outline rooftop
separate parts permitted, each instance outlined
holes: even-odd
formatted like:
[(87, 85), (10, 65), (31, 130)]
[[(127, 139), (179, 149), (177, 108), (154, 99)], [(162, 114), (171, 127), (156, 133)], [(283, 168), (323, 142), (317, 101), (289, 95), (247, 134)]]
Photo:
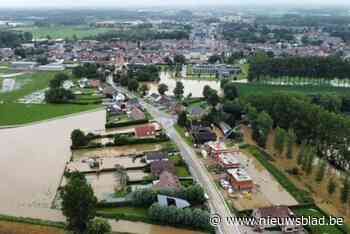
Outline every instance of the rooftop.
[(229, 169), (228, 168), (227, 173), (230, 175), (234, 177), (236, 181), (241, 181), (239, 182), (245, 181), (249, 181), (253, 180), (251, 178), (245, 170), (241, 168), (232, 168), (234, 169)]

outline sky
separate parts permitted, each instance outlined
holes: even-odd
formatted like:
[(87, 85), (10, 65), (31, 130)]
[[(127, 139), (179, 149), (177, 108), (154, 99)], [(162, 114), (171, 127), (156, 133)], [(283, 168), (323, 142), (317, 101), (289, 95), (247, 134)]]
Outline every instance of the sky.
[(283, 5), (320, 5), (349, 5), (348, 0), (129, 0), (131, 1), (123, 0), (0, 0), (0, 7), (18, 7), (25, 8), (45, 6), (59, 7), (63, 8), (76, 7), (82, 6), (83, 7), (101, 7), (108, 6), (119, 7), (142, 6), (177, 6), (175, 5), (183, 6), (190, 5), (188, 6), (207, 5), (247, 5), (251, 4), (266, 5), (274, 4)]

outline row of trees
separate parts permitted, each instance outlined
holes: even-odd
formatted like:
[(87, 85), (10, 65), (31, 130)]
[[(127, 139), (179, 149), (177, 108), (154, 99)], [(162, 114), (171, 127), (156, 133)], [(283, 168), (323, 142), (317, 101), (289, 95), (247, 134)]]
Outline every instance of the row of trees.
[(350, 162), (350, 154), (349, 150), (350, 142), (349, 136), (350, 132), (350, 119), (346, 116), (330, 112), (319, 106), (312, 103), (307, 99), (289, 94), (279, 93), (265, 95), (254, 95), (247, 97), (246, 101), (250, 104), (247, 107), (247, 113), (252, 122), (252, 126), (256, 129), (255, 133), (259, 144), (263, 146), (266, 139), (265, 133), (274, 126), (278, 126), (286, 130), (293, 129), (295, 133), (297, 141), (300, 143), (305, 140), (309, 144), (315, 146), (316, 154), (322, 157), (328, 159), (333, 165), (345, 169), (349, 168)]
[(132, 193), (132, 201), (133, 205), (147, 207), (151, 205), (155, 202), (157, 201), (157, 195), (159, 194), (171, 196), (181, 198), (186, 200), (193, 205), (199, 205), (203, 204), (206, 200), (203, 188), (199, 185), (197, 184), (186, 188), (182, 187), (180, 190), (170, 189), (160, 189), (162, 190), (149, 189), (137, 190)]
[(148, 213), (149, 213), (150, 218), (158, 223), (165, 225), (177, 226), (182, 227), (191, 227), (197, 229), (213, 231), (213, 227), (210, 225), (209, 218), (209, 212), (198, 209), (192, 209), (188, 208), (182, 209), (176, 208), (175, 206), (163, 207), (158, 204), (153, 204), (149, 209)]
[(0, 48), (14, 48), (18, 46), (23, 43), (31, 42), (33, 38), (33, 37), (32, 33), (28, 32), (21, 32), (9, 30), (1, 30), (0, 33)]
[(45, 98), (46, 102), (51, 103), (66, 103), (74, 99), (75, 99), (75, 95), (69, 90), (64, 89), (62, 86), (64, 82), (70, 78), (64, 73), (57, 73), (51, 81), (50, 79), (49, 86), (49, 90), (45, 92)]
[(339, 58), (335, 57), (329, 57), (325, 58), (319, 57), (296, 57), (278, 58), (274, 58), (264, 57), (263, 59), (259, 58), (252, 58), (250, 61), (250, 70), (248, 78), (251, 81), (258, 81), (263, 80), (268, 77), (268, 78), (291, 77), (300, 77), (326, 79), (328, 80), (336, 78), (341, 79), (345, 79), (349, 78), (350, 70), (350, 63), (346, 62)]

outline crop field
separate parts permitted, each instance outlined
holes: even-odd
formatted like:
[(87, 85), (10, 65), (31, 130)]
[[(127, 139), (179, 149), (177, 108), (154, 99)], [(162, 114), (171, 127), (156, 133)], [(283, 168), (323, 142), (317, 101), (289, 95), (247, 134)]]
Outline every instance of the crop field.
[(75, 36), (79, 39), (85, 38), (86, 37), (98, 35), (98, 34), (107, 32), (113, 29), (108, 28), (97, 28), (86, 26), (61, 26), (43, 27), (38, 27), (34, 26), (30, 27), (23, 27), (17, 28), (14, 30), (21, 31), (31, 32), (34, 38), (36, 39), (41, 38), (46, 38), (48, 37), (56, 39), (60, 38), (64, 39), (68, 38), (71, 39)]

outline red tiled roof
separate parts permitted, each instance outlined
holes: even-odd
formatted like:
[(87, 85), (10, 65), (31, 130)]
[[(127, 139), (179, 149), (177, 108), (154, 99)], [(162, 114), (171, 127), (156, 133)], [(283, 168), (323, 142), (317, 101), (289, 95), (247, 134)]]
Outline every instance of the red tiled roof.
[(154, 136), (156, 132), (155, 126), (152, 124), (147, 124), (149, 125), (145, 125), (138, 127), (135, 128), (135, 133), (136, 137), (147, 137)]

